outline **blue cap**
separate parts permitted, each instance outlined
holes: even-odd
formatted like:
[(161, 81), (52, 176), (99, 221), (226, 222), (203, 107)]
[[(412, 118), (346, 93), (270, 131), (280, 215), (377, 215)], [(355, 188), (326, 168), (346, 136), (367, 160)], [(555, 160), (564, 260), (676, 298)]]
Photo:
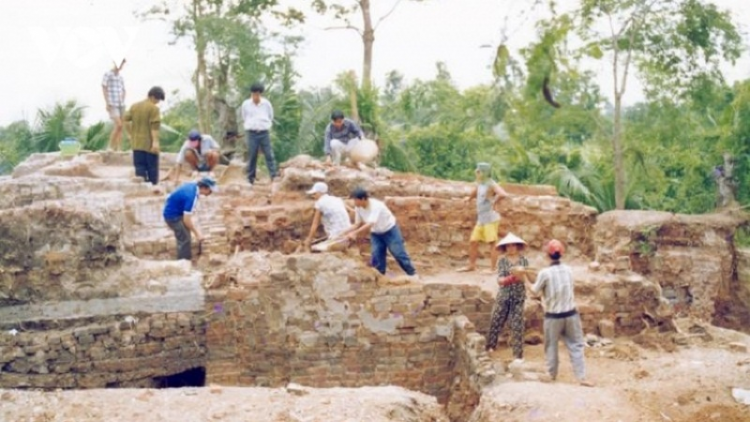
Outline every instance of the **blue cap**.
[(188, 139), (192, 141), (199, 140), (203, 139), (201, 133), (197, 130), (192, 129), (188, 134)]
[(210, 177), (204, 177), (197, 183), (206, 187), (207, 187), (214, 193), (218, 192), (218, 186), (215, 180), (214, 180)]

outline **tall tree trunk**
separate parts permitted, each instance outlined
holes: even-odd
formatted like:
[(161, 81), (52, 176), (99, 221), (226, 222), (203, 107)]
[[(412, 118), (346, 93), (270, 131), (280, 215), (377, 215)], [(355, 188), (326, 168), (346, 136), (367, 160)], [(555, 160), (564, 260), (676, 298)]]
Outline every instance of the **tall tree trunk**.
[(626, 200), (626, 176), (625, 172), (622, 142), (622, 96), (617, 92), (615, 93), (614, 118), (614, 127), (612, 140), (614, 160), (615, 180), (615, 201), (616, 209), (624, 209)]
[(373, 48), (375, 37), (375, 31), (372, 22), (370, 7), (370, 0), (360, 0), (359, 3), (362, 13), (364, 26), (362, 34), (362, 37), (364, 49), (363, 66), (362, 77), (362, 89), (369, 89), (371, 85), (372, 62), (373, 58)]
[(208, 88), (207, 83), (206, 46), (206, 42), (205, 37), (200, 26), (200, 21), (203, 15), (202, 10), (201, 0), (193, 0), (192, 5), (192, 18), (195, 29), (195, 39), (197, 66), (194, 78), (195, 78), (194, 85), (195, 85), (198, 117), (199, 130), (205, 134), (209, 129), (207, 110), (209, 110), (209, 106), (207, 106), (205, 92)]
[(357, 80), (356, 75), (354, 71), (350, 71), (348, 76), (350, 79), (348, 86), (349, 95), (351, 112), (350, 115), (351, 119), (361, 124), (359, 113), (357, 93)]

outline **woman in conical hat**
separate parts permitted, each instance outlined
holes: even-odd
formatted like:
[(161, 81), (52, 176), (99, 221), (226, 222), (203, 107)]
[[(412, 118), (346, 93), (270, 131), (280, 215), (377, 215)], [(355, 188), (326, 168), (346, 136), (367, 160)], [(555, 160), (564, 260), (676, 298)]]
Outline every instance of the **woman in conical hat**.
[(496, 248), (505, 255), (498, 261), (497, 269), (499, 289), (492, 315), (486, 346), (488, 351), (495, 351), (499, 335), (504, 325), (507, 321), (510, 329), (510, 344), (513, 350), (514, 359), (523, 359), (524, 317), (524, 307), (526, 294), (524, 281), (525, 275), (514, 275), (512, 270), (519, 267), (528, 268), (528, 261), (522, 253), (526, 245), (525, 241), (512, 233), (508, 233), (505, 237), (498, 242)]

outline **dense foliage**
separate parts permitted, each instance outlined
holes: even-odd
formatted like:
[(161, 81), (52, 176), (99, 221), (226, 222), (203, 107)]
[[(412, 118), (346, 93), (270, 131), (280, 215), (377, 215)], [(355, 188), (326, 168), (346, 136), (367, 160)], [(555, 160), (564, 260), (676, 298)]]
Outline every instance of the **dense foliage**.
[[(162, 149), (174, 152), (189, 129), (204, 126), (220, 141), (225, 130), (239, 129), (236, 115), (228, 115), (224, 109), (235, 110), (245, 97), (246, 80), (263, 80), (276, 111), (273, 140), (275, 152), (282, 161), (299, 154), (323, 156), (323, 132), (332, 110), (337, 108), (357, 117), (368, 134), (381, 144), (381, 165), (400, 171), (411, 171), (439, 178), (471, 180), (476, 162), (491, 162), (495, 178), (503, 182), (555, 185), (561, 194), (603, 210), (616, 208), (612, 134), (617, 122), (621, 127), (622, 161), (627, 175), (625, 207), (689, 213), (708, 212), (715, 208), (716, 188), (711, 172), (726, 151), (736, 157), (740, 203), (747, 203), (750, 178), (750, 80), (728, 85), (720, 73), (719, 56), (734, 60), (741, 50), (733, 23), (707, 1), (685, 0), (661, 20), (633, 30), (632, 45), (620, 45), (620, 52), (629, 48), (640, 54), (638, 74), (648, 88), (643, 102), (622, 107), (619, 124), (613, 101), (602, 93), (594, 75), (583, 67), (584, 60), (604, 59), (615, 47), (593, 33), (594, 21), (609, 13), (630, 14), (630, 9), (601, 9), (602, 4), (623, 7), (639, 1), (582, 2), (584, 15), (577, 18), (558, 16), (540, 29), (539, 39), (521, 51), (511, 53), (503, 45), (499, 50), (494, 83), (458, 90), (446, 66), (438, 62), (434, 79), (408, 81), (396, 70), (389, 73), (383, 87), (356, 84), (349, 71), (333, 78), (330, 86), (313, 89), (299, 89), (294, 68), (297, 40), (281, 39), (284, 50), (274, 52), (262, 41), (273, 37), (257, 29), (254, 19), (236, 13), (221, 16), (207, 10), (203, 14), (201, 38), (218, 54), (207, 54), (206, 68), (195, 70), (223, 80), (208, 97), (218, 105), (207, 111), (192, 96), (163, 111)], [(40, 110), (34, 122), (19, 121), (0, 129), (0, 172), (6, 173), (31, 152), (56, 150), (57, 142), (65, 136), (77, 136), (90, 149), (104, 149), (111, 125), (100, 122), (85, 129), (81, 124), (85, 109), (74, 101)], [(574, 54), (563, 50), (559, 41), (575, 32), (588, 42)], [(673, 47), (660, 52), (680, 60), (667, 69), (668, 61), (654, 61), (650, 51), (668, 39)], [(214, 19), (230, 19), (244, 30), (228, 32), (210, 25)], [(556, 101), (561, 107), (555, 108), (542, 96), (543, 79), (548, 78)], [(179, 19), (181, 34), (195, 34), (186, 17)], [(699, 61), (711, 62), (700, 68)], [(651, 32), (660, 25), (660, 33)]]

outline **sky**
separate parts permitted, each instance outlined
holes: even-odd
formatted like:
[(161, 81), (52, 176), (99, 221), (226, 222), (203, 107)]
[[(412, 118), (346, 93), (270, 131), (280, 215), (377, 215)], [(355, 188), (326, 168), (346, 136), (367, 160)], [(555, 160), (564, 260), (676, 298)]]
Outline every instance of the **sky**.
[[(194, 54), (186, 42), (175, 43), (168, 22), (140, 20), (133, 12), (153, 6), (158, 0), (0, 0), (0, 126), (21, 119), (34, 120), (37, 109), (50, 107), (56, 102), (74, 99), (86, 107), (85, 123), (107, 119), (101, 88), (102, 75), (112, 66), (112, 60), (128, 59), (123, 71), (129, 103), (143, 99), (152, 85), (160, 85), (166, 90), (168, 98), (162, 109), (192, 95), (190, 78), (195, 64)], [(402, 1), (395, 12), (382, 22), (376, 33), (373, 76), (377, 84), (382, 84), (386, 73), (396, 68), (409, 80), (434, 78), (437, 61), (445, 62), (457, 86), (464, 88), (491, 81), (494, 49), (503, 38), (504, 27), (512, 50), (535, 40), (534, 20), (543, 13), (542, 7), (530, 14), (522, 12), (532, 0), (429, 0), (422, 2)], [(329, 85), (339, 73), (352, 69), (361, 72), (362, 50), (360, 37), (354, 31), (325, 29), (334, 24), (328, 19), (314, 16), (300, 30), (305, 39), (295, 63), (300, 76), (299, 85), (308, 88)], [(742, 0), (714, 0), (722, 7), (730, 9), (738, 22), (750, 22), (750, 2)], [(750, 56), (746, 53), (736, 66), (726, 68), (725, 73), (730, 80), (750, 78)], [(600, 85), (605, 94), (611, 91), (608, 62), (592, 62), (588, 66), (600, 75)], [(396, 0), (373, 0), (375, 18), (386, 13)], [(630, 84), (626, 103), (641, 99), (638, 83)], [(563, 7), (572, 0), (559, 0)], [(308, 0), (289, 0), (303, 4)]]

